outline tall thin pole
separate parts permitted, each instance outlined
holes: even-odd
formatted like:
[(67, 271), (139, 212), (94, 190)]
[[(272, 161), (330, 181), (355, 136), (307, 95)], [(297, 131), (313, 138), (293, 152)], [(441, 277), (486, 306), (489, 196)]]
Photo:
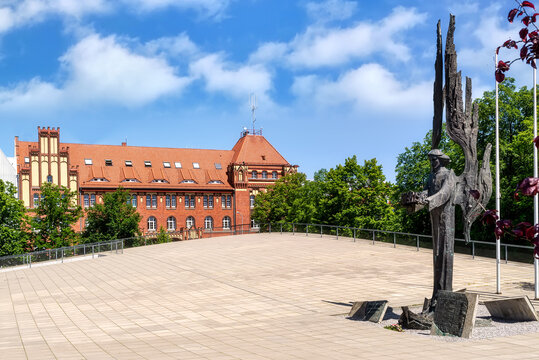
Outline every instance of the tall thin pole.
[[(537, 136), (537, 93), (536, 70), (534, 67), (533, 72), (533, 87), (534, 107), (533, 111), (534, 115), (534, 140)], [(535, 285), (535, 299), (539, 299), (539, 262), (534, 256), (534, 263)], [(534, 197), (534, 224), (539, 224), (539, 195), (536, 194)], [(537, 148), (532, 144), (534, 153), (534, 177), (538, 178), (537, 154)]]
[[(495, 117), (496, 122), (495, 127), (496, 147), (495, 151), (496, 161), (496, 176), (496, 182), (495, 197), (497, 213), (501, 220), (500, 188), (500, 184), (499, 153), (499, 94), (498, 83), (499, 82), (495, 81), (495, 89), (496, 93), (495, 106)], [(496, 293), (501, 295), (501, 264), (501, 248), (500, 239), (496, 237)], [(498, 61), (498, 55), (496, 52), (495, 59), (495, 67), (497, 67)]]

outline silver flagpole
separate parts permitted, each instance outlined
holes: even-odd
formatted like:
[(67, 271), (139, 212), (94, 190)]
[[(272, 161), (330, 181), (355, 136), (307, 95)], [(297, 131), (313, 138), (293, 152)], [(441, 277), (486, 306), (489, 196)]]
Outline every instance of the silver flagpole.
[[(499, 91), (498, 87), (499, 87), (498, 81), (495, 80), (495, 117), (496, 125), (495, 123), (496, 151), (496, 165), (495, 163), (496, 171), (496, 183), (495, 196), (497, 214), (501, 220), (500, 189), (500, 182), (499, 155)], [(496, 293), (501, 295), (501, 260), (500, 262), (501, 254), (501, 250), (500, 239), (496, 237)], [(495, 67), (497, 67), (498, 61), (498, 55), (496, 51), (495, 58)]]
[[(534, 67), (533, 72), (533, 82), (534, 110), (534, 140), (537, 136), (537, 93), (536, 70)], [(535, 299), (539, 299), (539, 261), (534, 257), (534, 262), (535, 284)], [(534, 224), (539, 223), (539, 196), (537, 193), (534, 197)], [(538, 177), (537, 154), (537, 147), (533, 144), (534, 156), (534, 177)]]

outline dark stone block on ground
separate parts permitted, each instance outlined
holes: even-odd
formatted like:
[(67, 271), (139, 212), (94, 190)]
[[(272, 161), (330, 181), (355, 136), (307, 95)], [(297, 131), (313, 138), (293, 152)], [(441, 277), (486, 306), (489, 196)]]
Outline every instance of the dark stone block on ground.
[(434, 315), (434, 319), (431, 330), (431, 335), (448, 336), (453, 336), (467, 338), (471, 336), (475, 321), (478, 301), (478, 294), (450, 292), (441, 290), (438, 294)]
[(398, 322), (402, 327), (404, 329), (427, 330), (431, 329), (432, 323), (432, 319), (422, 314), (416, 314), (409, 310), (408, 306), (404, 306), (402, 309), (402, 314)]
[(377, 323), (380, 323), (383, 319), (388, 307), (388, 300), (382, 300), (380, 301), (366, 301), (354, 302), (353, 306), (351, 310), (348, 315), (349, 318), (355, 320), (366, 320)]

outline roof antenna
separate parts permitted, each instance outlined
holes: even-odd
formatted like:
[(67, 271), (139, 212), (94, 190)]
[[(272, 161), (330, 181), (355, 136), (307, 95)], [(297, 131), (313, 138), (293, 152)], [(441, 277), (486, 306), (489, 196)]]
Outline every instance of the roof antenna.
[(255, 133), (255, 124), (256, 120), (255, 111), (257, 108), (257, 103), (256, 96), (253, 92), (252, 94), (251, 92), (249, 102), (250, 100), (250, 104), (252, 115), (252, 127), (253, 125), (252, 131), (253, 136)]

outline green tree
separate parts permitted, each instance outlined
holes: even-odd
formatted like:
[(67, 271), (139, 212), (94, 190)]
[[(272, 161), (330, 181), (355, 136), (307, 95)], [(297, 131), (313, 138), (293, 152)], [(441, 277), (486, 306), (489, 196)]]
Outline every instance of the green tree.
[(319, 202), (319, 218), (325, 223), (346, 226), (365, 228), (384, 229), (388, 230), (393, 228), (395, 219), (394, 210), (390, 203), (390, 199), (393, 191), (392, 186), (386, 180), (381, 166), (377, 164), (376, 159), (366, 160), (363, 165), (358, 165), (356, 156), (346, 159), (344, 165), (339, 165), (325, 174), (325, 178), (321, 185), (321, 194)]
[(120, 188), (113, 192), (107, 193), (103, 196), (103, 203), (95, 205), (87, 210), (87, 226), (83, 234), (83, 242), (94, 242), (117, 239), (130, 238), (140, 235), (140, 231), (139, 224), (142, 217), (131, 204), (131, 196), (128, 190)]
[(251, 217), (259, 223), (278, 222), (289, 222), (308, 223), (313, 221), (316, 213), (316, 208), (314, 198), (318, 190), (316, 184), (307, 180), (305, 174), (301, 173), (290, 174), (276, 181), (275, 184), (269, 187), (267, 192), (258, 194), (255, 200), (255, 206)]
[[(524, 221), (532, 222), (533, 212), (533, 198), (524, 198), (519, 201), (513, 200), (513, 194), (518, 183), (523, 179), (533, 175), (533, 89), (523, 87), (517, 90), (514, 84), (514, 79), (506, 78), (499, 86), (499, 117), (500, 139), (500, 169), (501, 213), (502, 217), (511, 219), (515, 224)], [(479, 107), (479, 123), (478, 150), (482, 150), (488, 141), (495, 146), (495, 91), (486, 91), (481, 99), (477, 100)], [(495, 159), (493, 154), (491, 162), (491, 168), (494, 180), (495, 168)], [(494, 195), (489, 204), (489, 208), (495, 208)]]
[(34, 247), (39, 249), (44, 248), (53, 248), (73, 245), (78, 239), (78, 235), (72, 227), (82, 214), (81, 206), (75, 205), (76, 194), (65, 187), (47, 183), (41, 184), (41, 198), (38, 205), (34, 210), (35, 215), (32, 221)]
[(28, 233), (23, 230), (26, 228), (26, 218), (25, 214), (26, 210), (23, 202), (15, 197), (16, 189), (12, 183), (0, 180), (0, 256), (24, 253), (28, 248)]
[(156, 241), (158, 244), (170, 242), (170, 236), (167, 232), (163, 226), (160, 226), (157, 236)]

